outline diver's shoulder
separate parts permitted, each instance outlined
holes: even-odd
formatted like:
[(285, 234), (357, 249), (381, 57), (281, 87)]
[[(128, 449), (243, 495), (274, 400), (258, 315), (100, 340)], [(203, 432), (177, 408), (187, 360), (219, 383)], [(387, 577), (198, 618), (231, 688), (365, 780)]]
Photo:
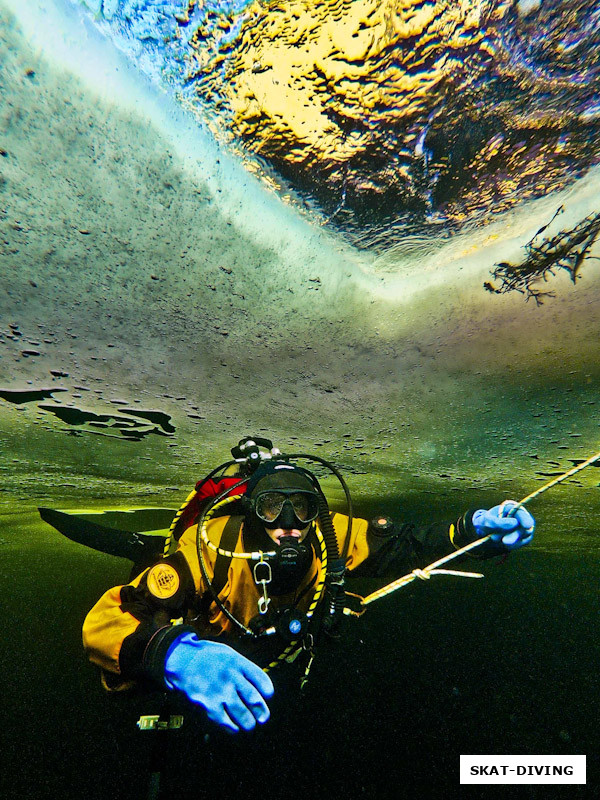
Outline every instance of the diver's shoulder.
[[(342, 527), (344, 531), (347, 527), (349, 518), (347, 514), (345, 514), (334, 512), (332, 518), (333, 523), (335, 528)], [(359, 517), (352, 517), (352, 527), (353, 531), (357, 531), (363, 528), (368, 528), (368, 521)]]

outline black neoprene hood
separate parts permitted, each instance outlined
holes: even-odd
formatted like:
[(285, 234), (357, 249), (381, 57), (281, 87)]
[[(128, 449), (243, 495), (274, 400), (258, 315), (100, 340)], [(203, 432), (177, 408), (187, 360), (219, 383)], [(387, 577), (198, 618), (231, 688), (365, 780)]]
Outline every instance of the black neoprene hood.
[(318, 493), (316, 482), (311, 481), (308, 473), (303, 470), (285, 462), (266, 462), (258, 468), (247, 484), (247, 495), (253, 497), (259, 493), (278, 489), (303, 491), (314, 493)]

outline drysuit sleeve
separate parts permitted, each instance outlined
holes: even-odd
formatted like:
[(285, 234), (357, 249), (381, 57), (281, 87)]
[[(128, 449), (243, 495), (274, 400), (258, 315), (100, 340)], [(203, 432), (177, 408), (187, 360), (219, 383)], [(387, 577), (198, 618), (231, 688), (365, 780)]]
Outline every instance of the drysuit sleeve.
[(114, 587), (104, 594), (86, 617), (83, 627), (83, 644), (90, 660), (101, 668), (105, 689), (116, 690), (128, 688), (135, 682), (144, 681), (163, 687), (163, 669), (165, 656), (172, 641), (186, 631), (195, 631), (191, 626), (171, 623), (184, 617), (193, 604), (196, 590), (190, 568), (183, 554), (178, 552), (146, 570), (128, 585)]
[(357, 520), (360, 524), (352, 539), (347, 566), (350, 575), (357, 577), (381, 577), (394, 579), (415, 569), (427, 566), (440, 558), (459, 549), (478, 538), (472, 523), (473, 510), (453, 522), (436, 523), (421, 527), (412, 523), (395, 524), (388, 518), (373, 519), (369, 524), (363, 520)]

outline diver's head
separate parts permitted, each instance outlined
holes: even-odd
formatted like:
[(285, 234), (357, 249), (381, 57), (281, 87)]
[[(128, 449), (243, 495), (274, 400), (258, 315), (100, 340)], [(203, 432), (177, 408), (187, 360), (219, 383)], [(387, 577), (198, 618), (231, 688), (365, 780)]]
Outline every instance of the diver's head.
[(249, 499), (249, 513), (252, 519), (253, 527), (262, 527), (270, 540), (280, 546), (293, 540), (302, 542), (309, 532), (319, 510), (319, 491), (317, 482), (308, 471), (284, 462), (267, 462), (260, 466), (248, 483), (247, 492)]

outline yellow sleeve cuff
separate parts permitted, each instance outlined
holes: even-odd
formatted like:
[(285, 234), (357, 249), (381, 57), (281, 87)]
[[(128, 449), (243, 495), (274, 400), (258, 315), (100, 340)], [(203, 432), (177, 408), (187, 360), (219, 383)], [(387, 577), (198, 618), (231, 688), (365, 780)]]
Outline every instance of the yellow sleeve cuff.
[(459, 549), (455, 542), (455, 539), (456, 529), (454, 524), (451, 524), (449, 528), (449, 537), (450, 541), (455, 548), (455, 549)]

